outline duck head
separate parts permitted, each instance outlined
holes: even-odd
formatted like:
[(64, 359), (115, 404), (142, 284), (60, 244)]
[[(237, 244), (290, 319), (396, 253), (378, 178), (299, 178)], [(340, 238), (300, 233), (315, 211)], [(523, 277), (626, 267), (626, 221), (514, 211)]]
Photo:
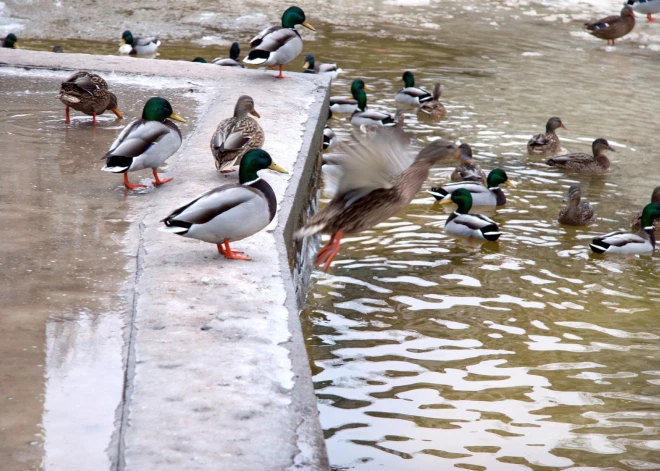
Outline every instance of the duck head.
[(414, 77), (413, 73), (409, 71), (403, 72), (402, 79), (404, 83), (404, 87), (408, 88), (410, 87), (414, 87), (415, 80)]
[(18, 39), (16, 35), (12, 33), (10, 33), (5, 37), (2, 45), (6, 48), (19, 48), (17, 42), (18, 44)]
[(471, 194), (468, 190), (463, 188), (459, 188), (449, 195), (442, 200), (441, 199), (441, 204), (448, 204), (453, 203), (458, 206), (456, 212), (460, 214), (468, 214), (472, 206), (472, 198)]
[(491, 171), (488, 175), (487, 180), (487, 184), (488, 188), (494, 188), (499, 187), (502, 183), (512, 187), (516, 187), (516, 184), (508, 179), (506, 172), (500, 168), (496, 168)]
[(125, 44), (127, 44), (133, 46), (134, 40), (133, 36), (130, 30), (127, 30), (122, 33), (122, 39), (119, 44), (121, 46)]
[(581, 190), (580, 185), (576, 184), (572, 184), (569, 188), (566, 196), (564, 197), (563, 202), (567, 202), (569, 201), (575, 204), (579, 203), (581, 198)]
[(252, 115), (260, 119), (259, 113), (255, 109), (253, 100), (250, 96), (242, 95), (237, 101), (234, 112), (234, 118), (242, 119), (248, 116), (248, 114)]
[(239, 182), (242, 184), (254, 182), (254, 181), (259, 179), (258, 172), (267, 169), (282, 173), (288, 173), (284, 168), (276, 164), (272, 159), (269, 153), (261, 149), (252, 149), (245, 154), (241, 160), (239, 170)]
[(142, 115), (142, 119), (149, 121), (156, 121), (163, 122), (168, 118), (185, 123), (185, 120), (174, 112), (172, 107), (168, 100), (160, 97), (151, 97), (145, 104)]
[(610, 145), (606, 139), (602, 138), (599, 138), (592, 142), (592, 151), (594, 156), (600, 155), (603, 151), (608, 150), (613, 152), (617, 151)]
[(567, 129), (565, 125), (564, 125), (559, 117), (553, 117), (548, 120), (548, 121), (546, 125), (546, 133), (554, 133), (556, 129), (561, 128), (568, 130)]
[(282, 26), (286, 28), (293, 28), (299, 24), (315, 32), (315, 28), (306, 21), (305, 14), (302, 9), (296, 6), (292, 6), (287, 9), (283, 14), (282, 19)]

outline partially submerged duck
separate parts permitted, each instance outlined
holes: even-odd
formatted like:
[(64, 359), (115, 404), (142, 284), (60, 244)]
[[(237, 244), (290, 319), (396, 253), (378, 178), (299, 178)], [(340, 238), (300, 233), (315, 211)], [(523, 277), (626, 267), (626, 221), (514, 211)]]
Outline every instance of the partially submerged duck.
[[(485, 173), (476, 162), (472, 163), (462, 162), (452, 173), (450, 178), (452, 182), (462, 182), (467, 181), (480, 183), (483, 185), (487, 185), (487, 177)], [(462, 158), (467, 161), (472, 161), (473, 155), (471, 146), (466, 143), (462, 143), (459, 147)]]
[(213, 59), (212, 63), (220, 66), (237, 67), (244, 68), (244, 65), (240, 62), (239, 58), (240, 52), (240, 47), (238, 42), (234, 42), (230, 47), (229, 54), (230, 58), (219, 58)]
[(303, 46), (303, 41), (299, 34), (294, 27), (299, 24), (313, 31), (315, 30), (306, 20), (305, 15), (302, 9), (296, 6), (292, 6), (285, 11), (282, 17), (281, 26), (274, 26), (267, 28), (262, 31), (254, 38), (250, 42), (251, 49), (247, 57), (243, 61), (249, 64), (271, 66), (279, 65), (279, 73), (275, 78), (287, 78), (282, 74), (283, 65), (292, 61), (302, 52)]
[(626, 35), (632, 31), (635, 25), (635, 16), (633, 10), (630, 6), (626, 5), (621, 11), (620, 16), (609, 16), (590, 23), (584, 23), (589, 33), (598, 38), (607, 40), (607, 45), (615, 46), (615, 40)]
[(419, 119), (439, 120), (445, 118), (447, 113), (446, 109), (443, 104), (439, 101), (441, 94), (441, 83), (436, 83), (433, 91), (432, 100), (424, 102), (417, 110), (417, 115)]
[(357, 233), (368, 229), (390, 218), (406, 207), (418, 193), (422, 185), (427, 178), (431, 167), (441, 161), (459, 158), (458, 147), (451, 142), (443, 139), (435, 140), (424, 148), (414, 159), (405, 146), (391, 136), (378, 136), (375, 140), (350, 149), (347, 155), (343, 155), (324, 166), (324, 186), (331, 199), (329, 203), (309, 220), (305, 226), (296, 232), (296, 237), (301, 238), (320, 233), (332, 233), (330, 242), (319, 251), (315, 259), (315, 264), (323, 264), (323, 270), (327, 271), (340, 249), (340, 242), (344, 234)]
[(401, 103), (413, 106), (418, 106), (422, 104), (433, 100), (433, 96), (427, 91), (421, 88), (413, 86), (415, 82), (414, 75), (409, 71), (405, 71), (402, 77), (405, 87), (398, 91), (395, 97), (395, 101)]
[(86, 71), (80, 71), (73, 74), (61, 83), (61, 88), (58, 97), (62, 103), (66, 105), (66, 113), (65, 123), (70, 125), (70, 108), (76, 110), (93, 117), (92, 124), (97, 125), (96, 116), (102, 114), (106, 111), (111, 111), (120, 119), (124, 119), (119, 110), (116, 95), (108, 91), (108, 87), (106, 82), (103, 78), (96, 74), (92, 74)]
[(547, 153), (557, 153), (561, 148), (560, 141), (555, 131), (559, 128), (567, 129), (559, 117), (551, 117), (546, 124), (546, 132), (542, 134), (536, 134), (528, 141), (527, 148), (529, 154), (534, 154), (539, 155)]
[(563, 201), (569, 204), (561, 209), (558, 216), (558, 222), (563, 225), (580, 226), (588, 225), (594, 222), (596, 218), (596, 216), (592, 206), (587, 202), (581, 202), (581, 190), (580, 185), (574, 184), (569, 187), (567, 194)]
[(602, 138), (599, 138), (592, 142), (592, 149), (593, 155), (582, 153), (575, 153), (558, 156), (547, 160), (546, 164), (553, 167), (577, 172), (592, 173), (597, 173), (605, 171), (610, 167), (610, 160), (604, 153), (605, 150), (616, 152), (614, 148), (609, 145), (608, 141)]
[(392, 126), (396, 125), (394, 118), (389, 114), (378, 111), (367, 109), (367, 95), (365, 90), (366, 86), (361, 79), (353, 80), (353, 83), (351, 89), (353, 96), (357, 101), (357, 108), (353, 113), (350, 120), (351, 124), (359, 126), (375, 127)]
[(474, 182), (463, 182), (447, 184), (440, 187), (433, 187), (428, 192), (438, 200), (442, 201), (451, 199), (451, 194), (459, 189), (464, 189), (470, 192), (473, 206), (500, 206), (506, 204), (506, 196), (499, 186), (505, 184), (512, 187), (517, 185), (509, 179), (505, 171), (500, 168), (496, 168), (489, 173), (487, 179), (487, 186)]
[(215, 161), (216, 170), (225, 173), (235, 171), (229, 167), (240, 163), (240, 159), (250, 150), (262, 147), (265, 137), (263, 129), (250, 115), (261, 118), (254, 107), (254, 101), (250, 96), (244, 95), (238, 99), (234, 109), (234, 115), (220, 122), (211, 140), (210, 145)]
[(129, 189), (136, 189), (146, 186), (141, 184), (131, 184), (128, 179), (128, 172), (151, 168), (155, 179), (153, 184), (157, 186), (172, 180), (172, 178), (160, 179), (157, 172), (158, 167), (178, 150), (182, 142), (181, 130), (169, 119), (184, 122), (186, 121), (174, 112), (171, 105), (166, 99), (159, 97), (152, 97), (146, 103), (143, 109), (142, 118), (132, 122), (121, 132), (104, 157), (106, 164), (101, 170), (108, 172), (124, 174), (124, 186)]
[(486, 216), (479, 214), (469, 214), (472, 204), (472, 197), (469, 191), (465, 189), (459, 189), (451, 194), (450, 198), (442, 201), (442, 204), (447, 204), (454, 203), (459, 207), (450, 215), (445, 224), (445, 231), (454, 235), (464, 237), (490, 241), (496, 241), (501, 235), (497, 224)]
[[(641, 228), (641, 220), (642, 212), (640, 211), (633, 219), (631, 222), (631, 228), (633, 232), (638, 232)], [(656, 203), (660, 204), (660, 185), (654, 189), (652, 194), (651, 201), (652, 203)], [(660, 233), (660, 219), (654, 219), (653, 224), (654, 228), (657, 233)]]
[(268, 153), (261, 149), (251, 149), (242, 159), (239, 170), (239, 182), (223, 185), (207, 192), (174, 211), (161, 221), (166, 225), (159, 230), (199, 240), (217, 245), (218, 252), (228, 259), (243, 260), (251, 260), (245, 254), (231, 249), (230, 243), (250, 237), (263, 229), (273, 220), (277, 207), (276, 197), (270, 185), (258, 175), (259, 171), (267, 169), (282, 173), (288, 173), (285, 169), (276, 164)]
[(122, 35), (122, 39), (119, 45), (119, 52), (123, 54), (138, 55), (144, 55), (155, 54), (161, 43), (156, 37), (134, 38), (130, 30), (125, 30)]
[(192, 62), (201, 63), (207, 63), (207, 61), (202, 57), (195, 57), (192, 61)]
[(13, 33), (9, 33), (2, 41), (2, 44), (1, 44), (3, 48), (12, 48), (16, 49), (19, 48), (18, 44), (18, 40), (17, 36)]
[(610, 253), (619, 254), (642, 254), (654, 251), (656, 242), (654, 231), (654, 220), (660, 218), (660, 204), (656, 203), (650, 203), (643, 208), (641, 219), (641, 228), (637, 233), (615, 232), (610, 233), (603, 236), (594, 238), (589, 245), (592, 251), (598, 254)]
[[(339, 114), (352, 114), (357, 110), (358, 102), (355, 98), (334, 97), (330, 97), (329, 102), (331, 112)], [(351, 84), (351, 94), (353, 97), (360, 88), (369, 89), (362, 80), (354, 80)]]
[(324, 74), (328, 75), (333, 79), (337, 77), (342, 71), (336, 64), (332, 63), (316, 63), (313, 54), (306, 54), (305, 61), (303, 67), (305, 73), (320, 74)]

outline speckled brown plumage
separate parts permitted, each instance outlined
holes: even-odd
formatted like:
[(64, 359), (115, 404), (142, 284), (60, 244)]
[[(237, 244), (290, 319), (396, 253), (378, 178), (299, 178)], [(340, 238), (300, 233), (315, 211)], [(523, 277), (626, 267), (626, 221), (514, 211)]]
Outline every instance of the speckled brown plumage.
[(579, 226), (587, 225), (592, 223), (596, 220), (596, 216), (592, 206), (587, 202), (581, 202), (581, 190), (579, 185), (571, 185), (568, 191), (567, 200), (568, 198), (568, 205), (562, 208), (559, 213), (558, 218), (559, 223), (564, 225)]
[(103, 78), (96, 74), (92, 74), (85, 71), (79, 71), (67, 78), (65, 82), (62, 82), (59, 97), (60, 101), (70, 108), (88, 115), (99, 115), (108, 110), (114, 112), (120, 119), (122, 117), (118, 109), (117, 98), (113, 93), (109, 92), (107, 83)]
[(438, 82), (434, 88), (432, 100), (421, 104), (417, 111), (417, 115), (419, 119), (439, 120), (443, 119), (447, 116), (447, 111), (443, 104), (439, 101), (441, 94), (441, 86)]
[(529, 154), (539, 155), (558, 152), (561, 148), (560, 140), (555, 131), (560, 127), (566, 129), (559, 117), (551, 117), (546, 124), (546, 132), (542, 134), (536, 134), (528, 141), (527, 148)]
[(635, 17), (633, 9), (629, 6), (625, 6), (621, 11), (621, 16), (611, 16), (603, 18), (591, 23), (584, 23), (590, 34), (598, 38), (607, 40), (609, 45), (614, 45), (614, 40), (624, 36), (632, 31), (635, 25)]
[[(641, 228), (641, 217), (642, 213), (640, 210), (636, 215), (631, 222), (631, 229), (633, 233), (637, 233)], [(660, 203), (660, 185), (653, 190), (651, 201), (653, 203)], [(660, 236), (660, 219), (655, 219), (653, 223), (654, 229), (656, 236)]]
[(549, 159), (545, 162), (550, 166), (557, 168), (578, 172), (587, 173), (599, 173), (607, 170), (610, 165), (610, 160), (604, 153), (605, 149), (614, 152), (616, 151), (605, 139), (599, 138), (592, 143), (592, 149), (593, 155), (582, 153), (576, 153), (563, 155)]
[[(452, 182), (463, 182), (465, 181), (481, 183), (485, 186), (487, 185), (487, 177), (485, 173), (477, 163), (466, 163), (464, 162), (455, 168), (450, 177)], [(471, 159), (472, 157), (472, 148), (466, 143), (462, 143), (459, 147), (459, 151), (461, 152), (461, 156)]]

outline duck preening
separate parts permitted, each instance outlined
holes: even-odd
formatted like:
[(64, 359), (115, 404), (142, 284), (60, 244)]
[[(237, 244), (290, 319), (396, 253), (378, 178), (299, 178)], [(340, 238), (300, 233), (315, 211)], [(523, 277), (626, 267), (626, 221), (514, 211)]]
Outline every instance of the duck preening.
[(92, 74), (85, 71), (80, 71), (73, 74), (62, 83), (58, 97), (62, 103), (66, 105), (65, 118), (65, 123), (70, 125), (70, 108), (93, 117), (92, 124), (97, 125), (96, 116), (102, 114), (106, 111), (112, 111), (119, 119), (123, 119), (123, 116), (119, 110), (116, 95), (108, 90), (108, 86), (105, 80), (97, 74)]

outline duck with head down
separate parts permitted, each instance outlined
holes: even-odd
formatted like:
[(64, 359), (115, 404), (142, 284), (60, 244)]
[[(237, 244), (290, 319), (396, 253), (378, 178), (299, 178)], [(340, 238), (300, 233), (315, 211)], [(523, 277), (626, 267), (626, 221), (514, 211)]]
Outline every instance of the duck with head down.
[(65, 123), (70, 125), (70, 107), (85, 114), (93, 116), (92, 124), (97, 125), (96, 116), (102, 114), (106, 111), (111, 111), (120, 119), (124, 119), (118, 108), (117, 99), (116, 95), (108, 91), (108, 86), (105, 80), (97, 74), (92, 74), (85, 71), (79, 71), (67, 78), (61, 85), (60, 93), (58, 97), (62, 103), (66, 104), (66, 116)]

